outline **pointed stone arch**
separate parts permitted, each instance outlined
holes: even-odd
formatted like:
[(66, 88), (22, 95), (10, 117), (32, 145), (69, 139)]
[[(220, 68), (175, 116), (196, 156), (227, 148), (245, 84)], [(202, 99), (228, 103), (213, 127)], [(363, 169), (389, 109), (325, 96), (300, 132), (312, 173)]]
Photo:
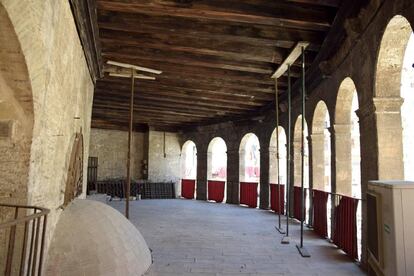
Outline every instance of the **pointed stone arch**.
[(0, 43), (1, 47), (0, 56), (0, 201), (5, 202), (23, 204), (28, 203), (28, 183), (31, 145), (33, 133), (34, 114), (33, 107), (33, 98), (31, 84), (26, 62), (20, 43), (11, 21), (5, 8), (0, 3)]

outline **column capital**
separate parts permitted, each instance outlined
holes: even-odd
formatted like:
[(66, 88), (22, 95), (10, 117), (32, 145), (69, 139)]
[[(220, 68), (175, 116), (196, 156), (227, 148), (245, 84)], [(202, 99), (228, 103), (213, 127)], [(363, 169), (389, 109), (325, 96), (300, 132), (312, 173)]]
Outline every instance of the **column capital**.
[(404, 99), (400, 97), (377, 97), (372, 99), (372, 102), (370, 102), (359, 108), (356, 112), (356, 113), (361, 121), (362, 120), (374, 114), (396, 114), (401, 112), (401, 107), (404, 101)]

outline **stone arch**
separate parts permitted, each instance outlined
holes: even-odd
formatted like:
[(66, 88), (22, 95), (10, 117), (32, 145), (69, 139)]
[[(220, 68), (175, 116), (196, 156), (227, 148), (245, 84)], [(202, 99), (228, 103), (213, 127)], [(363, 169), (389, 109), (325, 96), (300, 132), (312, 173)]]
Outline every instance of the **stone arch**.
[(331, 164), (331, 151), (330, 146), (331, 144), (329, 127), (330, 129), (330, 118), (329, 114), (328, 109), (324, 101), (319, 101), (316, 106), (313, 117), (312, 124), (312, 133), (311, 137), (312, 145), (312, 166), (313, 188), (319, 190), (331, 191), (330, 178), (331, 180), (330, 170)]
[(279, 158), (280, 184), (286, 184), (287, 176), (286, 165), (287, 167), (287, 139), (285, 130), (282, 126), (278, 126), (278, 127), (274, 129), (271, 135), (269, 147), (269, 183), (277, 183), (278, 172), (277, 171), (277, 148), (276, 131), (278, 131), (279, 139)]
[(253, 133), (248, 133), (244, 135), (240, 143), (239, 150), (239, 178), (241, 182), (246, 181), (259, 182), (260, 178), (260, 143), (258, 137)]
[(375, 97), (400, 97), (400, 90), (401, 74), (403, 67), (404, 54), (410, 37), (412, 33), (412, 29), (408, 20), (404, 17), (400, 15), (395, 15), (388, 23), (384, 31), (380, 45), (376, 68)]
[(379, 179), (404, 179), (403, 137), (401, 109), (403, 102), (401, 95), (401, 80), (406, 49), (410, 38), (412, 34), (412, 29), (408, 20), (404, 17), (400, 15), (395, 15), (388, 23), (384, 30), (378, 52), (375, 80), (375, 87), (373, 103), (375, 108), (377, 133), (378, 163), (378, 175)]
[[(302, 115), (299, 115), (296, 120), (294, 128), (293, 141), (293, 158), (294, 186), (301, 186), (301, 147), (302, 137), (301, 133), (302, 129), (301, 123), (302, 119)], [(304, 139), (304, 162), (305, 166), (304, 171), (304, 186), (305, 188), (309, 187), (309, 157), (308, 134), (309, 136), (308, 130), (308, 126), (305, 118)]]
[(183, 145), (182, 147), (181, 154), (181, 177), (184, 179), (196, 179), (197, 175), (197, 148), (195, 143), (191, 140), (187, 140)]
[(0, 3), (0, 115), (0, 200), (3, 202), (25, 204), (28, 202), (28, 184), (30, 157), (30, 153), (33, 131), (34, 115), (32, 89), (26, 62), (20, 43), (12, 23), (4, 6)]
[(335, 134), (336, 187), (336, 192), (344, 195), (351, 196), (353, 195), (352, 190), (353, 185), (358, 185), (359, 190), (361, 189), (360, 180), (360, 151), (359, 124), (356, 112), (358, 109), (358, 96), (355, 84), (351, 78), (347, 77), (342, 82), (338, 90), (335, 114), (335, 123), (333, 127)]

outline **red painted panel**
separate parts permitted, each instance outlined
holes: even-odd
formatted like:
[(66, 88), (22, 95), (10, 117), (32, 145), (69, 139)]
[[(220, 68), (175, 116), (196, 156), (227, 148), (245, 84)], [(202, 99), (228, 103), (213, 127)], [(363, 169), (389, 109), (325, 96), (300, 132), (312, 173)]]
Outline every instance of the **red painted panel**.
[(327, 235), (327, 207), (328, 193), (323, 191), (315, 190), (313, 190), (313, 210), (314, 214), (313, 221), (313, 225), (314, 231), (322, 237), (325, 238)]
[(250, 182), (240, 182), (240, 204), (244, 204), (250, 207), (251, 208), (256, 208), (257, 206), (257, 195), (258, 197), (257, 191), (258, 183)]
[[(285, 201), (284, 190), (284, 185), (280, 185), (271, 183), (270, 186), (270, 203), (271, 210), (275, 211), (275, 213), (285, 214), (284, 213), (284, 205)], [(280, 204), (279, 201), (279, 195), (278, 190), (280, 193)]]
[(182, 187), (181, 192), (181, 196), (187, 199), (192, 199), (194, 198), (195, 188), (195, 180), (186, 179), (182, 179), (181, 183)]
[(358, 200), (350, 197), (342, 196), (337, 207), (335, 209), (335, 226), (333, 236), (333, 240), (336, 245), (343, 250), (350, 256), (354, 259), (358, 259), (357, 250), (357, 231), (356, 220), (357, 214)]
[(225, 182), (223, 181), (216, 181), (208, 180), (208, 200), (213, 200), (219, 203), (223, 202), (224, 198)]

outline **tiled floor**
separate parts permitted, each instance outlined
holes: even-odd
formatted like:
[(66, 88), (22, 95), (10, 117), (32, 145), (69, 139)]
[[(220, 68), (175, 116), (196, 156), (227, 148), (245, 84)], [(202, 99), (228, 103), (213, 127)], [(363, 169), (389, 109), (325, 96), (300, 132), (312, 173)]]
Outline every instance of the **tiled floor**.
[[(191, 200), (176, 200), (144, 200), (131, 202), (131, 220), (138, 228), (143, 235), (153, 252), (154, 263), (147, 275), (287, 275), (363, 275), (359, 267), (340, 251), (326, 241), (321, 239), (305, 228), (305, 246), (311, 255), (311, 258), (301, 258), (295, 246), (299, 238), (299, 224), (294, 222), (291, 228), (291, 243), (285, 246), (280, 243), (282, 236), (274, 228), (278, 218), (272, 212), (230, 205)], [(110, 202), (112, 206), (123, 212), (125, 202)]]

